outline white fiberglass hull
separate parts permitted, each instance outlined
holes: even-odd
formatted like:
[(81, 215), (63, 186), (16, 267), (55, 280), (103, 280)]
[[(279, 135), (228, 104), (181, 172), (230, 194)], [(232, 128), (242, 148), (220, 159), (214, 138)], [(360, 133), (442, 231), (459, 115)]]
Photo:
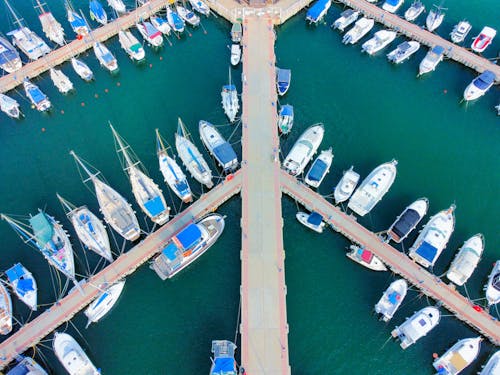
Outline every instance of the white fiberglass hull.
[(116, 12), (121, 13), (126, 13), (126, 7), (122, 0), (108, 0), (108, 2), (109, 6), (113, 8)]
[(283, 168), (290, 174), (294, 176), (301, 174), (306, 166), (317, 151), (324, 135), (324, 128), (323, 124), (315, 124), (306, 129), (295, 143), (283, 162)]
[(54, 351), (57, 357), (66, 370), (71, 375), (99, 375), (100, 373), (93, 364), (79, 344), (69, 334), (56, 332), (54, 335), (53, 344)]
[(10, 333), (12, 329), (12, 303), (11, 298), (5, 286), (0, 282), (0, 335), (6, 335)]
[(203, 1), (199, 0), (189, 0), (189, 2), (194, 10), (195, 10), (199, 13), (204, 15), (209, 16), (210, 13), (210, 9)]
[[(22, 264), (18, 263), (8, 270), (6, 272), (8, 282), (17, 297), (33, 311), (37, 311), (37, 284), (35, 279), (33, 276)], [(30, 282), (29, 288), (24, 285), (20, 285), (21, 280), (24, 282)]]
[[(387, 55), (388, 60), (396, 64), (401, 63), (407, 59), (416, 52), (417, 52), (420, 47), (420, 43), (415, 41), (409, 41), (409, 42), (405, 42), (401, 44), (395, 49), (388, 54)], [(402, 46), (408, 43), (409, 47), (409, 48), (402, 49)]]
[(407, 21), (413, 21), (417, 18), (424, 12), (425, 8), (422, 3), (418, 2), (414, 2), (410, 8), (405, 12), (404, 17)]
[(399, 279), (391, 283), (380, 299), (375, 306), (375, 311), (379, 314), (381, 314), (381, 320), (388, 322), (393, 316), (396, 311), (400, 306), (404, 299), (407, 293), (408, 286), (407, 282), (403, 279)]
[(499, 375), (500, 373), (500, 351), (496, 351), (490, 358), (482, 370), (479, 374), (480, 375)]
[(452, 32), (450, 33), (451, 39), (454, 43), (462, 43), (470, 31), (472, 27), (470, 23), (466, 21), (462, 21), (455, 25), (455, 26)]
[(183, 202), (188, 203), (192, 201), (192, 194), (187, 180), (185, 175), (182, 170), (176, 162), (176, 161), (166, 154), (166, 152), (161, 152), (158, 154), (160, 170), (164, 178), (164, 180), (171, 189)]
[(16, 100), (9, 97), (3, 94), (0, 94), (0, 110), (7, 114), (8, 116), (12, 118), (17, 119), (19, 118), (21, 113), (19, 109), (19, 104)]
[(349, 170), (344, 172), (344, 175), (335, 188), (334, 193), (334, 199), (337, 204), (341, 203), (349, 199), (353, 192), (359, 180), (360, 176), (359, 174), (353, 171), (353, 166)]
[(443, 21), (444, 17), (444, 13), (438, 13), (433, 10), (431, 10), (428, 15), (426, 21), (426, 26), (429, 32), (433, 32), (435, 30), (440, 26)]
[(49, 74), (51, 79), (56, 87), (59, 91), (60, 93), (65, 94), (66, 94), (74, 89), (72, 82), (69, 79), (61, 70), (53, 68), (50, 68)]
[(372, 55), (376, 53), (384, 48), (394, 40), (397, 34), (393, 31), (385, 30), (380, 30), (374, 34), (374, 37), (369, 40), (362, 45), (362, 51)]
[(401, 341), (400, 346), (404, 349), (413, 344), (422, 337), (426, 336), (433, 328), (437, 326), (440, 320), (440, 312), (436, 307), (428, 306), (417, 312), (409, 318), (400, 326), (395, 328), (391, 333), (392, 337), (399, 338)]
[[(157, 32), (153, 32), (155, 31), (150, 29), (154, 27), (154, 26), (146, 21), (139, 23), (136, 24), (136, 27), (147, 43), (154, 47), (158, 47), (162, 46), (163, 42), (163, 38), (160, 31), (155, 28)], [(149, 33), (148, 31), (149, 28)]]
[(166, 19), (160, 17), (155, 15), (150, 17), (151, 24), (163, 34), (166, 35), (170, 35), (171, 31), (171, 27)]
[(96, 42), (93, 47), (96, 57), (102, 66), (106, 68), (110, 72), (118, 72), (118, 64), (116, 58), (114, 57), (106, 46), (99, 42)]
[(88, 82), (92, 80), (93, 78), (93, 73), (91, 69), (83, 62), (73, 57), (72, 59), (71, 57), (71, 64), (76, 73), (84, 80)]
[(12, 35), (13, 39), (13, 45), (17, 47), (31, 60), (36, 60), (42, 56), (48, 54), (51, 50), (45, 42), (36, 34), (32, 31), (26, 27), (22, 27), (22, 28), (12, 31), (7, 35)]
[(484, 238), (482, 234), (477, 234), (467, 240), (460, 249), (456, 255), (446, 275), (448, 279), (457, 285), (461, 286), (468, 280), (477, 266), (484, 250)]
[(443, 56), (442, 54), (438, 56), (431, 50), (429, 50), (429, 51), (421, 62), (419, 66), (419, 75), (420, 75), (434, 71), (439, 63), (443, 60)]
[(177, 4), (176, 6), (176, 10), (179, 16), (187, 23), (193, 26), (198, 26), (200, 22), (200, 17), (195, 14), (186, 8)]
[(485, 286), (486, 292), (486, 297), (488, 305), (492, 305), (496, 304), (500, 302), (500, 259), (495, 264), (489, 276), (487, 285)]
[(338, 29), (342, 33), (345, 29), (347, 27), (357, 20), (357, 17), (358, 19), (360, 13), (357, 11), (350, 11), (348, 15), (341, 15), (332, 25), (334, 29)]
[(145, 53), (144, 49), (139, 42), (131, 32), (127, 30), (120, 30), (118, 34), (119, 42), (121, 46), (132, 60), (138, 61), (142, 61), (145, 57)]
[(374, 20), (364, 17), (357, 21), (352, 29), (347, 32), (344, 36), (342, 42), (345, 44), (355, 44), (373, 28), (374, 24)]
[(54, 17), (51, 12), (46, 12), (39, 15), (39, 19), (42, 25), (42, 29), (48, 39), (52, 41), (60, 46), (64, 45), (65, 40), (64, 39), (64, 31), (61, 25)]
[(318, 233), (323, 233), (324, 228), (325, 224), (323, 221), (318, 225), (314, 225), (314, 224), (308, 222), (308, 220), (309, 214), (308, 214), (304, 212), (298, 212), (296, 215), (296, 219), (302, 224)]
[(475, 360), (478, 356), (482, 339), (480, 336), (476, 338), (469, 338), (460, 340), (449, 349), (440, 357), (436, 359), (433, 363), (434, 368), (438, 371), (439, 374), (454, 375), (458, 374)]
[(345, 255), (355, 262), (371, 270), (376, 271), (382, 272), (387, 271), (387, 268), (383, 262), (376, 256), (370, 251), (355, 245), (350, 245), (349, 249), (352, 250)]
[[(333, 160), (334, 154), (333, 156), (332, 147), (327, 150), (322, 151), (315, 161), (314, 161), (305, 177), (304, 182), (310, 186), (316, 188), (321, 184), (323, 180), (329, 172)], [(313, 171), (315, 167), (317, 168), (320, 161), (323, 168), (319, 177), (313, 175)]]
[(87, 326), (91, 324), (99, 321), (102, 317), (108, 313), (118, 300), (123, 290), (125, 283), (124, 279), (105, 289), (89, 306), (84, 312), (88, 319)]
[[(216, 127), (206, 121), (202, 120), (199, 123), (199, 129), (200, 137), (203, 143), (209, 152), (214, 158), (220, 166), (226, 172), (231, 172), (235, 170), (238, 165), (238, 161), (236, 155), (232, 149), (233, 153), (232, 158), (229, 154), (229, 150), (226, 152), (219, 153), (218, 150), (225, 145), (229, 145), (223, 137), (216, 128)], [(228, 148), (230, 148), (230, 144)]]
[(240, 63), (241, 55), (241, 48), (239, 44), (232, 44), (231, 49), (231, 64), (234, 66), (238, 65), (239, 61)]
[(178, 154), (186, 168), (197, 181), (209, 188), (213, 187), (212, 177), (212, 173), (206, 162), (199, 151), (193, 143), (186, 138), (178, 134), (175, 134), (176, 149)]
[(421, 198), (412, 203), (399, 215), (395, 221), (390, 227), (387, 232), (390, 239), (397, 243), (401, 243), (416, 227), (421, 220), (426, 214), (429, 206), (428, 198)]

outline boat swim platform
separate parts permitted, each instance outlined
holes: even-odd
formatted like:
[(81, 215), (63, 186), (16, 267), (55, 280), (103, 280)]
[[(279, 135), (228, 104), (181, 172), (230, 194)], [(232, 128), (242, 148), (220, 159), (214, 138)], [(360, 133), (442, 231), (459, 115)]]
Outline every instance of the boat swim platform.
[(212, 212), (229, 199), (241, 191), (241, 174), (239, 170), (234, 174), (232, 179), (228, 179), (215, 187), (208, 193), (203, 195), (186, 209), (173, 218), (159, 229), (148, 236), (127, 252), (122, 254), (104, 269), (81, 284), (82, 293), (75, 287), (70, 293), (31, 321), (27, 323), (0, 344), (0, 371), (19, 354), (36, 345), (45, 337), (62, 324), (68, 321), (89, 304), (100, 294), (105, 285), (110, 285), (131, 274), (139, 267), (164, 248), (169, 239), (188, 224)]
[(346, 214), (315, 192), (285, 172), (281, 170), (281, 190), (311, 211), (315, 211), (321, 214), (326, 222), (335, 230), (351, 241), (370, 250), (378, 257), (395, 273), (406, 279), (423, 293), (436, 301), (443, 306), (461, 320), (490, 340), (495, 345), (500, 345), (500, 321), (489, 314), (486, 310), (476, 311), (472, 302), (458, 292), (453, 285), (446, 284), (438, 277), (423, 268), (406, 255), (383, 241), (375, 234), (358, 223), (355, 218)]

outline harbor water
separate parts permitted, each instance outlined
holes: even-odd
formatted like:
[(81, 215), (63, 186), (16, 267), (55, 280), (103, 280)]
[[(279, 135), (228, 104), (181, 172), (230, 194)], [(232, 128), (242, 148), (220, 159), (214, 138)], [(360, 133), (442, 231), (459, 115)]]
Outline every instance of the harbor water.
[[(394, 185), (373, 212), (358, 221), (375, 232), (384, 231), (407, 205), (422, 196), (429, 198), (431, 215), (456, 203), (456, 227), (448, 245), (434, 267), (435, 275), (443, 275), (462, 242), (481, 231), (487, 243), (482, 260), (465, 288), (458, 289), (475, 300), (484, 297), (482, 289), (494, 261), (500, 258), (500, 241), (498, 233), (499, 191), (499, 119), (493, 107), (500, 103), (500, 89), (496, 86), (474, 103), (461, 103), (463, 90), (477, 73), (451, 61), (443, 61), (434, 72), (417, 79), (418, 65), (428, 48), (422, 48), (401, 66), (390, 65), (384, 55), (404, 39), (398, 38), (384, 51), (372, 57), (361, 53), (360, 44), (346, 46), (341, 43), (342, 35), (328, 27), (344, 8), (333, 4), (324, 22), (314, 27), (306, 26), (303, 11), (276, 30), (277, 66), (292, 70), (291, 88), (280, 102), (294, 105), (296, 123), (291, 133), (280, 141), (285, 154), (303, 130), (315, 122), (324, 122), (326, 132), (320, 150), (332, 146), (335, 155), (332, 168), (318, 191), (327, 197), (343, 174), (352, 164), (363, 179), (375, 166), (394, 158), (398, 160), (398, 173)], [(76, 91), (64, 97), (57, 92), (47, 74), (33, 80), (50, 98), (54, 107), (48, 115), (32, 110), (20, 89), (8, 93), (20, 102), (25, 117), (17, 122), (0, 113), (0, 211), (20, 219), (43, 209), (57, 218), (71, 235), (79, 275), (85, 275), (104, 265), (96, 255), (83, 251), (57, 199), (56, 193), (77, 205), (85, 205), (98, 214), (98, 204), (90, 189), (86, 188), (68, 151), (72, 150), (99, 169), (111, 185), (132, 203), (144, 231), (150, 231), (153, 225), (140, 212), (115, 151), (108, 120), (136, 152), (176, 213), (185, 207), (164, 185), (155, 153), (155, 127), (172, 146), (179, 116), (215, 171), (215, 163), (204, 150), (198, 135), (198, 120), (215, 123), (241, 156), (240, 125), (229, 125), (220, 104), (220, 89), (228, 81), (230, 24), (218, 16), (202, 20), (203, 28), (193, 29), (178, 39), (172, 36), (158, 52), (146, 46), (147, 62), (135, 65), (121, 49), (116, 37), (105, 43), (118, 59), (120, 71), (115, 77), (100, 68), (92, 51), (80, 56), (94, 71), (95, 80), (89, 84), (80, 80), (67, 62), (61, 68), (75, 84)], [(440, 326), (404, 352), (390, 337), (391, 330), (418, 309), (435, 302), (410, 290), (402, 307), (387, 325), (372, 315), (374, 305), (395, 276), (388, 273), (374, 273), (348, 260), (344, 254), (349, 243), (330, 229), (319, 235), (300, 225), (295, 218), (297, 204), (284, 195), (283, 210), (290, 362), (293, 374), (432, 374), (432, 353), (441, 354), (457, 340), (478, 335), (443, 309)], [(146, 265), (129, 277), (119, 302), (106, 318), (84, 330), (86, 319), (82, 313), (58, 329), (72, 334), (103, 374), (191, 374), (209, 373), (211, 339), (234, 339), (238, 323), (241, 234), (240, 228), (241, 202), (237, 196), (217, 210), (226, 216), (226, 229), (218, 242), (199, 260), (170, 281), (162, 282)], [(0, 226), (0, 268), (4, 270), (20, 260), (38, 279), (40, 311), (54, 302), (65, 281), (54, 277), (42, 256), (23, 243), (4, 221)], [(457, 0), (445, 4), (449, 9), (438, 33), (446, 38), (455, 23), (466, 17), (474, 26), (465, 43), (469, 44), (485, 24), (500, 30), (498, 0), (465, 1)], [(37, 358), (54, 374), (66, 373), (51, 351), (51, 335), (36, 348)], [(42, 35), (40, 25), (30, 2), (11, 2), (34, 30)], [(484, 340), (478, 360), (462, 373), (475, 374), (496, 348)], [(13, 296), (15, 328), (35, 316)], [(74, 35), (66, 23), (62, 2), (53, 0), (47, 3), (70, 37)], [(1, 5), (0, 28), (5, 35), (11, 24)], [(232, 78), (241, 93), (241, 66), (231, 69)], [(498, 37), (483, 55), (492, 58), (497, 54), (500, 44)], [(204, 191), (193, 179), (190, 184), (198, 197)], [(112, 243), (115, 256), (123, 249), (121, 240)], [(403, 243), (407, 250), (416, 237), (416, 231)], [(72, 3), (87, 12), (88, 4), (83, 0)], [(426, 15), (421, 15), (417, 23), (424, 24)], [(369, 35), (381, 28), (377, 24)]]

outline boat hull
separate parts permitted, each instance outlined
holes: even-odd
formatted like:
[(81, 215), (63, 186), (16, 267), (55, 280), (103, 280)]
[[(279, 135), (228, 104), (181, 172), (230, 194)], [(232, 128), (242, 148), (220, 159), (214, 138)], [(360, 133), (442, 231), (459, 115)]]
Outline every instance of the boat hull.
[(306, 166), (317, 151), (324, 135), (324, 128), (323, 124), (315, 124), (306, 129), (295, 143), (283, 162), (283, 168), (290, 174), (294, 176), (301, 174)]
[(355, 262), (365, 267), (374, 271), (378, 271), (380, 272), (387, 271), (387, 268), (383, 262), (376, 256), (370, 251), (355, 245), (350, 245), (350, 252), (346, 253), (346, 256)]
[(407, 293), (408, 286), (407, 282), (403, 279), (399, 279), (391, 283), (381, 298), (375, 306), (376, 313), (380, 314), (383, 321), (388, 322), (394, 315), (397, 310), (400, 306), (404, 299)]
[(111, 309), (117, 302), (123, 290), (125, 283), (124, 279), (105, 289), (89, 306), (84, 312), (88, 319), (87, 326), (93, 323), (97, 322), (108, 313)]
[(447, 278), (455, 284), (459, 286), (463, 285), (470, 277), (480, 261), (484, 248), (484, 238), (482, 234), (477, 234), (466, 241), (456, 255), (447, 273), (446, 274)]
[(433, 362), (433, 365), (440, 375), (457, 375), (474, 361), (478, 356), (482, 339), (480, 336), (476, 338), (469, 338), (460, 340), (442, 355)]
[(353, 171), (352, 165), (349, 170), (345, 172), (342, 178), (336, 186), (334, 192), (334, 199), (337, 204), (341, 203), (345, 201), (350, 198), (355, 189), (360, 178), (359, 174)]
[(388, 238), (396, 243), (400, 243), (415, 229), (418, 224), (426, 214), (428, 209), (429, 204), (427, 198), (421, 198), (411, 204), (399, 215), (395, 221), (388, 230)]
[(391, 333), (392, 337), (399, 338), (401, 341), (400, 346), (404, 349), (413, 344), (422, 337), (426, 336), (433, 328), (437, 326), (440, 320), (440, 313), (438, 309), (432, 306), (428, 306), (417, 312), (409, 318), (400, 326), (395, 328)]
[(325, 224), (323, 221), (318, 225), (314, 225), (314, 224), (308, 222), (308, 220), (309, 214), (308, 214), (304, 212), (298, 212), (296, 215), (296, 219), (302, 224), (308, 228), (318, 233), (323, 233), (324, 228)]

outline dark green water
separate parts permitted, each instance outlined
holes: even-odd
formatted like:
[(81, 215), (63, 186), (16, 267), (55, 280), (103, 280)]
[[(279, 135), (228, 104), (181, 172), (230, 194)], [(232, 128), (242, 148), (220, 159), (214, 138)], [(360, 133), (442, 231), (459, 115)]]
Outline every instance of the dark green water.
[[(419, 79), (415, 78), (419, 62), (426, 52), (423, 48), (405, 64), (396, 67), (389, 64), (383, 54), (371, 57), (360, 54), (360, 45), (346, 47), (340, 43), (341, 36), (328, 27), (342, 10), (333, 5), (324, 24), (312, 29), (305, 25), (303, 12), (277, 29), (276, 53), (279, 66), (292, 69), (292, 85), (284, 101), (295, 105), (296, 125), (291, 135), (281, 143), (286, 153), (302, 130), (314, 122), (323, 122), (327, 131), (321, 148), (333, 146), (335, 157), (332, 169), (319, 191), (326, 196), (351, 164), (364, 177), (377, 165), (394, 158), (399, 160), (397, 180), (382, 202), (361, 223), (375, 231), (385, 230), (406, 205), (422, 195), (430, 198), (430, 214), (456, 203), (456, 232), (434, 268), (437, 275), (445, 272), (457, 248), (472, 235), (481, 231), (486, 237), (486, 252), (467, 288), (472, 299), (483, 297), (482, 287), (494, 261), (500, 257), (497, 217), (498, 210), (499, 120), (493, 109), (500, 96), (496, 86), (478, 101), (467, 106), (459, 103), (464, 88), (476, 74), (453, 62), (443, 62), (434, 73)], [(220, 86), (226, 82), (229, 63), (229, 24), (220, 18), (203, 20), (207, 33), (199, 29), (157, 52), (147, 48), (147, 64), (134, 65), (120, 48), (116, 38), (106, 43), (119, 60), (120, 73), (113, 77), (99, 67), (93, 53), (81, 57), (94, 71), (97, 80), (87, 85), (78, 78), (67, 63), (61, 67), (76, 85), (76, 93), (62, 98), (46, 74), (35, 81), (55, 104), (52, 113), (46, 116), (31, 110), (23, 95), (11, 93), (22, 105), (26, 118), (19, 122), (0, 116), (0, 176), (0, 212), (24, 216), (40, 207), (57, 217), (76, 239), (56, 198), (56, 192), (77, 205), (86, 204), (97, 213), (97, 201), (83, 185), (68, 151), (72, 149), (101, 170), (111, 184), (131, 202), (135, 201), (116, 157), (108, 119), (132, 146), (153, 177), (162, 187), (168, 200), (178, 208), (181, 204), (170, 196), (158, 170), (153, 129), (159, 128), (165, 138), (172, 143), (177, 117), (181, 116), (198, 144), (197, 123), (202, 118), (217, 124), (227, 123), (220, 105)], [(404, 305), (387, 326), (371, 315), (373, 306), (393, 278), (387, 274), (372, 273), (349, 261), (344, 255), (347, 240), (329, 231), (320, 236), (305, 229), (293, 218), (298, 206), (285, 196), (283, 203), (290, 357), (293, 374), (432, 374), (432, 352), (442, 353), (456, 340), (476, 334), (452, 317), (444, 316), (436, 330), (405, 351), (388, 339), (392, 328), (414, 312), (431, 302), (410, 291)], [(236, 197), (218, 210), (227, 216), (226, 230), (218, 243), (206, 255), (174, 279), (163, 283), (145, 266), (129, 277), (120, 301), (107, 318), (86, 330), (83, 313), (71, 320), (86, 339), (81, 338), (71, 324), (67, 329), (86, 349), (93, 361), (107, 374), (208, 374), (211, 339), (219, 338), (234, 339), (238, 313), (240, 274), (240, 200)], [(40, 303), (52, 303), (55, 299), (49, 268), (41, 256), (28, 247), (24, 246), (4, 222), (0, 227), (2, 241), (0, 266), (5, 269), (20, 259), (38, 278)], [(496, 0), (470, 1), (448, 1), (449, 12), (438, 32), (447, 36), (454, 23), (465, 17), (473, 24), (472, 37), (485, 23), (499, 29), (500, 12)], [(39, 348), (55, 374), (65, 373), (51, 352), (48, 339)], [(14, 4), (38, 33), (41, 29), (29, 2)], [(467, 373), (474, 374), (495, 348), (487, 344)], [(86, 273), (82, 248), (73, 240), (78, 273)], [(15, 317), (21, 321), (29, 319), (27, 308), (13, 298)], [(63, 8), (60, 1), (50, 1), (51, 10), (66, 28)], [(484, 55), (494, 57), (499, 45), (497, 39)], [(2, 32), (9, 30), (3, 9), (0, 15)], [(233, 127), (220, 127), (225, 137), (233, 134)], [(97, 256), (88, 255), (92, 270), (98, 262)], [(238, 86), (241, 68), (231, 70)], [(86, 1), (75, 1), (75, 6), (88, 10)], [(238, 128), (232, 138), (235, 143), (241, 134)], [(201, 193), (200, 185), (192, 182), (195, 192)], [(409, 248), (416, 233), (405, 244)]]

